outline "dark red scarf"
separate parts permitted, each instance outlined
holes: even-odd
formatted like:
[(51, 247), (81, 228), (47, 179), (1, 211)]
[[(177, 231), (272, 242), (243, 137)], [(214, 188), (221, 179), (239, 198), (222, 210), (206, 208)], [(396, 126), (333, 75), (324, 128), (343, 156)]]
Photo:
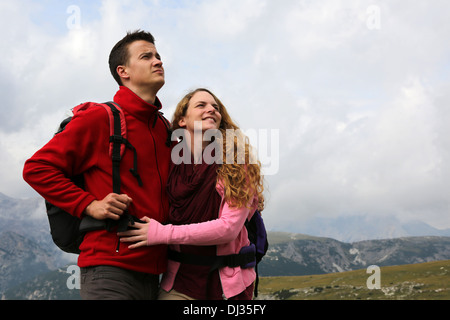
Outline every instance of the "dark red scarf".
[(213, 220), (218, 218), (218, 213), (220, 208), (221, 198), (216, 189), (217, 173), (218, 165), (214, 163), (210, 165), (204, 163), (200, 164), (186, 164), (182, 163), (178, 165), (172, 165), (167, 184), (167, 188), (170, 205), (169, 218), (170, 223), (177, 225), (197, 223)]

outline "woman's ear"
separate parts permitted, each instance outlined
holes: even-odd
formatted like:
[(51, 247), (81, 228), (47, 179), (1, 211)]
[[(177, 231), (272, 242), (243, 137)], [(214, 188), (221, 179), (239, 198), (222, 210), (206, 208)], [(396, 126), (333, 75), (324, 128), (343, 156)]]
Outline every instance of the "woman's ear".
[(182, 117), (178, 122), (179, 127), (183, 128), (184, 127), (186, 126), (186, 122), (184, 117)]

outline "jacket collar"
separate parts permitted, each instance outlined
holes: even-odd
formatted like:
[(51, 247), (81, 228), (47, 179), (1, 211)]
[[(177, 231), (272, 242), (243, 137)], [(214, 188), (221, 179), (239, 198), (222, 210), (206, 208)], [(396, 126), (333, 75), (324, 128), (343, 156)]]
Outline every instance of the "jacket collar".
[(124, 86), (120, 86), (119, 90), (117, 92), (114, 97), (114, 102), (118, 103), (121, 107), (124, 110), (139, 120), (146, 122), (156, 114), (162, 107), (161, 103), (157, 97), (154, 105), (150, 104), (142, 99), (138, 96), (132, 91), (128, 88)]

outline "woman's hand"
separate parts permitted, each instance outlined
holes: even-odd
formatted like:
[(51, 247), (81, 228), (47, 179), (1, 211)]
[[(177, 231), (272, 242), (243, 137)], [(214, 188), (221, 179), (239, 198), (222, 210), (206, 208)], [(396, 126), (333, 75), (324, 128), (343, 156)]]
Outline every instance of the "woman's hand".
[(145, 217), (141, 219), (144, 223), (135, 222), (132, 226), (134, 229), (123, 232), (116, 233), (120, 238), (120, 242), (132, 242), (135, 243), (127, 247), (130, 249), (133, 249), (144, 246), (147, 246), (148, 244), (147, 240), (148, 226), (151, 220), (149, 217)]

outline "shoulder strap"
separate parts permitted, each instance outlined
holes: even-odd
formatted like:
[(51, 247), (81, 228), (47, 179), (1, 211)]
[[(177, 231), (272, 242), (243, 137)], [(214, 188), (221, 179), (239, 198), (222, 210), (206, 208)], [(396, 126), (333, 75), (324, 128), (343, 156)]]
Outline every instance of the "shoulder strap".
[[(125, 117), (121, 108), (117, 103), (111, 102), (107, 102), (99, 105), (103, 106), (108, 113), (109, 117), (110, 127), (110, 137), (117, 137), (117, 142), (121, 142), (122, 139), (127, 139), (127, 131)], [(121, 143), (118, 144), (113, 141), (110, 141), (110, 151), (109, 151), (111, 158), (113, 155), (121, 157), (124, 154), (126, 145)], [(118, 149), (114, 150), (115, 144)]]
[(127, 140), (126, 124), (125, 117), (121, 108), (117, 103), (111, 102), (107, 102), (102, 106), (106, 105), (110, 108), (105, 108), (110, 116), (110, 153), (113, 163), (113, 192), (120, 193), (120, 174), (119, 170), (120, 166), (120, 162), (126, 147), (132, 150), (134, 154), (134, 167), (129, 170), (137, 180), (140, 186), (142, 186), (142, 181), (139, 175), (137, 165), (137, 152), (133, 145)]
[[(121, 137), (126, 140), (127, 138), (127, 130), (125, 117), (123, 112), (121, 108), (117, 103), (113, 102), (107, 102), (103, 103), (94, 103), (95, 105), (103, 107), (107, 112), (109, 118), (110, 130), (110, 136), (114, 136)], [(72, 109), (72, 113), (75, 114), (81, 111), (84, 111), (90, 107), (93, 103), (84, 103), (79, 105)], [(121, 143), (120, 148), (120, 156), (124, 155), (126, 145)], [(111, 141), (110, 146), (109, 153), (112, 157), (114, 146), (114, 142)], [(70, 121), (71, 117), (65, 119), (61, 125), (66, 124)]]
[[(123, 112), (120, 107), (112, 102), (107, 102), (101, 105), (107, 110), (110, 118), (110, 155), (112, 159), (112, 165), (113, 169), (112, 173), (113, 187), (113, 192), (119, 194), (120, 194), (120, 162), (125, 149), (125, 144), (122, 143), (123, 139), (126, 139), (126, 126), (124, 117)], [(109, 108), (105, 107), (106, 104)]]
[[(107, 102), (101, 105), (108, 111), (110, 119), (110, 155), (112, 159), (112, 174), (113, 192), (119, 194), (120, 194), (121, 179), (120, 174), (120, 162), (126, 148), (130, 148), (133, 152), (134, 156), (134, 167), (129, 170), (137, 180), (140, 186), (142, 186), (142, 181), (138, 173), (137, 164), (137, 151), (127, 139), (126, 126), (125, 117), (121, 108), (119, 105), (113, 102)], [(106, 228), (109, 232), (114, 226), (118, 226), (118, 231), (123, 231), (127, 230), (129, 222), (133, 222), (133, 217), (127, 213), (118, 221), (107, 221)], [(120, 243), (119, 241), (116, 251), (118, 250)], [(109, 108), (105, 107), (106, 104)]]

